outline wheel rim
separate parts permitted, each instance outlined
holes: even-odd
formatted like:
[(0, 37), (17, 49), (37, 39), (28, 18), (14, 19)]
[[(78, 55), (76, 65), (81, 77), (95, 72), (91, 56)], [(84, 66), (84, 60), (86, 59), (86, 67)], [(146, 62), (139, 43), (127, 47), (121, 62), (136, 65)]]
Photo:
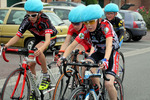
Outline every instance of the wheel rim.
[(30, 41), (27, 46), (28, 49), (31, 50), (34, 43), (34, 41)]
[(124, 40), (127, 41), (130, 39), (130, 35), (129, 32), (125, 32), (127, 33), (124, 35)]

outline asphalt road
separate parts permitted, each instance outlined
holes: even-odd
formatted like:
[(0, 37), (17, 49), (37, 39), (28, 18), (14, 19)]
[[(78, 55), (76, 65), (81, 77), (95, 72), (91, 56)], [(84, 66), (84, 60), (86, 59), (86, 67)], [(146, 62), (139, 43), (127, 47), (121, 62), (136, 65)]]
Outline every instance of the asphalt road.
[[(125, 57), (125, 62), (126, 66), (124, 82), (123, 81), (124, 90), (125, 100), (150, 100), (150, 81), (149, 77), (150, 69), (150, 31), (148, 31), (147, 35), (142, 38), (143, 39), (137, 42), (132, 41), (130, 42), (124, 42), (122, 46), (120, 51), (122, 51)], [(7, 54), (7, 58), (11, 61), (8, 63), (7, 63), (3, 61), (2, 57), (0, 57), (0, 89), (2, 86), (6, 76), (13, 70), (17, 68), (19, 61), (19, 56), (17, 55), (11, 54)], [(36, 67), (37, 70), (40, 70), (40, 67)]]

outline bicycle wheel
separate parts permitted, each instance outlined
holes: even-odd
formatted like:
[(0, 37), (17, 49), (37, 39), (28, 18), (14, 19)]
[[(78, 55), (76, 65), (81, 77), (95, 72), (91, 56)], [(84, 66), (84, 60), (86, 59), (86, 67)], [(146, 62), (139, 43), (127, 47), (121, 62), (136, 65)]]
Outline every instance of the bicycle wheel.
[[(7, 78), (3, 86), (1, 94), (1, 100), (19, 100), (19, 99), (21, 92), (22, 88), (22, 84), (24, 77), (24, 69), (20, 68), (19, 68), (15, 70), (7, 77)], [(25, 82), (26, 81), (22, 97), (20, 100), (29, 100), (30, 92), (30, 85), (29, 80), (27, 75)], [(16, 84), (18, 77), (19, 75), (20, 77), (20, 79), (16, 89), (15, 88), (15, 92), (13, 96), (12, 98), (11, 96), (12, 94)]]
[[(115, 76), (115, 80), (114, 85), (117, 91), (117, 100), (124, 100), (124, 93), (123, 86), (121, 80), (118, 76)], [(105, 88), (105, 93), (104, 100), (110, 100), (109, 97), (107, 90)]]
[(125, 61), (124, 56), (122, 52), (119, 52), (119, 71), (118, 75), (120, 78), (122, 82), (123, 82), (125, 71)]
[[(53, 99), (51, 100), (63, 100), (67, 99), (71, 92), (71, 85), (69, 83), (72, 79), (70, 78), (72, 77), (66, 77), (63, 73), (58, 80), (53, 94)], [(73, 71), (67, 71), (67, 73), (71, 73)], [(68, 84), (68, 87), (67, 85)]]
[(117, 91), (117, 100), (124, 100), (124, 92), (122, 83), (122, 79), (121, 81), (120, 79), (117, 75), (115, 78), (115, 82), (117, 83), (114, 83), (114, 85)]
[(53, 92), (55, 88), (57, 82), (62, 73), (62, 71), (61, 67), (59, 67), (57, 66), (55, 61), (52, 62), (47, 65), (48, 72), (50, 76), (51, 83), (50, 86), (50, 90), (49, 94), (45, 94), (49, 96), (45, 96), (44, 95), (44, 100), (45, 100), (45, 97), (48, 99), (51, 99), (53, 95)]
[[(80, 86), (76, 88), (71, 94), (68, 100), (84, 100), (85, 98), (86, 93), (85, 89), (81, 86)], [(90, 97), (91, 97), (91, 96), (90, 95)], [(91, 99), (90, 98), (90, 100), (91, 100)]]

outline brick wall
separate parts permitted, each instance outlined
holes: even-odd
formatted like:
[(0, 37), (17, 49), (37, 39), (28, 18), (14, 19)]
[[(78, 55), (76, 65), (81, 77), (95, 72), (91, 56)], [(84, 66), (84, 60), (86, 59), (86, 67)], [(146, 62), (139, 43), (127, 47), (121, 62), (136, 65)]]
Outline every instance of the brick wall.
[(144, 6), (148, 11), (150, 8), (150, 0), (142, 0), (141, 5), (142, 6)]
[(127, 0), (126, 4), (127, 3), (135, 4), (135, 6), (132, 6), (128, 9), (130, 10), (134, 10), (134, 11), (138, 9), (141, 5), (141, 0)]

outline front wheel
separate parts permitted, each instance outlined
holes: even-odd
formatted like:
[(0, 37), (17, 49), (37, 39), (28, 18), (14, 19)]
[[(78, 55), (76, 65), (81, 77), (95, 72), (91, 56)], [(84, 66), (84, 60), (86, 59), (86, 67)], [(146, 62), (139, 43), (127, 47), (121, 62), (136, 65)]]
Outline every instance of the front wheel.
[[(71, 93), (71, 94), (68, 100), (85, 100), (86, 91), (85, 90), (82, 86), (78, 87)], [(95, 99), (90, 99), (93, 100)]]
[(124, 56), (122, 52), (119, 52), (119, 68), (118, 75), (120, 78), (122, 82), (123, 82), (125, 71), (125, 60)]
[[(24, 77), (24, 69), (19, 68), (19, 69), (14, 70), (7, 78), (3, 86), (1, 94), (1, 100), (29, 100), (30, 92), (30, 85), (28, 77), (28, 75), (25, 80), (26, 81), (25, 83), (24, 90), (22, 96), (22, 98), (20, 98), (22, 87), (22, 85)], [(18, 81), (18, 86), (17, 84)], [(14, 91), (14, 95), (13, 93)]]
[[(56, 84), (55, 91), (54, 89), (53, 95), (53, 99), (51, 100), (69, 100), (68, 97), (70, 95), (71, 91), (71, 85), (68, 83), (72, 80), (71, 79), (65, 76), (64, 73), (63, 73), (58, 80)], [(68, 70), (70, 71), (67, 71), (68, 74), (72, 72), (73, 71)]]

